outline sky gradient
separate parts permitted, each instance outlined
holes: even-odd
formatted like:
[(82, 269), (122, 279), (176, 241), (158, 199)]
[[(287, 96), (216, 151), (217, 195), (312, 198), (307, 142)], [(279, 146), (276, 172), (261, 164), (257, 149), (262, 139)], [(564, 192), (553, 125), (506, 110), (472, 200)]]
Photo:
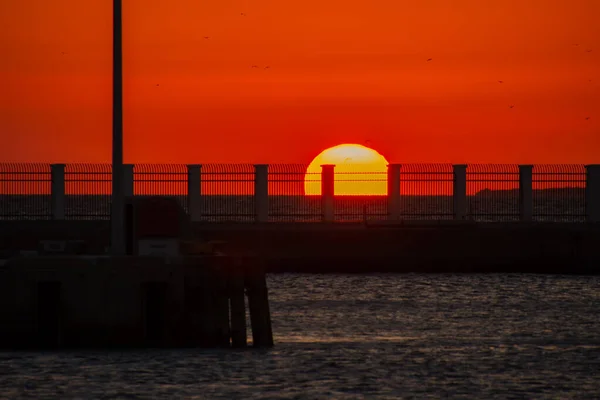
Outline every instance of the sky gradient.
[[(383, 0), (224, 1), (216, 0), (124, 0), (124, 110), (125, 162), (207, 163), (222, 162), (307, 163), (325, 148), (343, 143), (361, 143), (374, 148), (392, 162), (517, 163), (598, 163), (600, 156), (600, 0), (421, 0), (417, 1)], [(0, 162), (110, 162), (111, 118), (112, 2), (108, 0), (0, 0), (0, 135)]]

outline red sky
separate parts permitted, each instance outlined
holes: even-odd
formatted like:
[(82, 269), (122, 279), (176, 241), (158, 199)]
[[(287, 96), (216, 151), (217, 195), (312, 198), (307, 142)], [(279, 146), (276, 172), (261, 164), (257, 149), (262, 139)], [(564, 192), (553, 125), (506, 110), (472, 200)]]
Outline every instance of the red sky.
[[(414, 1), (392, 0), (244, 0), (124, 0), (124, 75), (125, 161), (196, 163), (227, 162), (308, 162), (324, 148), (346, 142), (369, 144), (393, 162), (600, 163), (600, 0), (424, 0)], [(0, 0), (0, 135), (0, 161), (109, 162), (111, 130), (111, 0)]]

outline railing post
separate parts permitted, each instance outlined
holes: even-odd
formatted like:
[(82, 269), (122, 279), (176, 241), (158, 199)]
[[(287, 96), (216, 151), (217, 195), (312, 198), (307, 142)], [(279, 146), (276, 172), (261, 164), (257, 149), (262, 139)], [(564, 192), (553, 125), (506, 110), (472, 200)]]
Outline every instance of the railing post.
[(65, 219), (65, 164), (51, 164), (51, 196), (52, 214), (52, 218), (56, 220), (61, 220)]
[(528, 222), (533, 220), (533, 216), (533, 165), (519, 165), (519, 190), (520, 212), (520, 221)]
[(202, 214), (201, 183), (201, 164), (187, 165), (188, 175), (187, 179), (188, 195), (188, 211), (191, 221), (200, 221)]
[(587, 222), (600, 223), (600, 164), (586, 165), (586, 208)]
[(400, 218), (401, 207), (400, 200), (400, 178), (401, 164), (389, 164), (387, 174), (387, 183), (388, 205), (388, 218), (391, 220), (399, 220)]
[(453, 189), (453, 199), (454, 219), (457, 220), (461, 220), (461, 221), (466, 219), (467, 201), (467, 165), (460, 164), (462, 165), (453, 165), (454, 178)]
[(321, 190), (322, 202), (323, 222), (334, 222), (334, 207), (335, 165), (331, 164), (326, 164), (321, 166), (322, 169), (321, 174)]
[(134, 196), (134, 164), (123, 164), (123, 194), (125, 199)]
[(269, 207), (268, 188), (268, 164), (257, 164), (255, 167), (255, 214), (256, 222), (268, 222), (268, 211)]

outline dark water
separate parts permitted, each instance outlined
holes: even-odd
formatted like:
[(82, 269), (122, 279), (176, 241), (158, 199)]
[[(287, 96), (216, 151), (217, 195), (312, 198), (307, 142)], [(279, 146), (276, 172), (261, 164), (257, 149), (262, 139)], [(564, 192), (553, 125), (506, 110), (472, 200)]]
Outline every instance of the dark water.
[(497, 398), (508, 399), (559, 398), (592, 399), (600, 396), (600, 278), (527, 275), (394, 275), (348, 276), (278, 275), (269, 278), (276, 347), (271, 350), (216, 351), (202, 350), (0, 354), (0, 398), (307, 398)]

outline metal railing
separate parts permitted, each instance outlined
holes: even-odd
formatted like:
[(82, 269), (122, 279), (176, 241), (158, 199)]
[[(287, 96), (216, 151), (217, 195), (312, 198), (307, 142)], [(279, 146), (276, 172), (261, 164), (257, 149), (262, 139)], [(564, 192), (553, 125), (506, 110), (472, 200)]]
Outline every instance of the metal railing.
[(210, 222), (221, 222), (226, 221), (249, 222), (254, 221), (255, 211), (255, 167), (251, 164), (208, 164), (201, 166), (201, 209), (202, 220)]
[(321, 220), (323, 213), (321, 199), (319, 195), (305, 195), (305, 193), (310, 192), (309, 188), (314, 185), (320, 186), (321, 182), (321, 174), (317, 172), (307, 172), (308, 165), (302, 164), (275, 164), (268, 166), (268, 215), (269, 221), (276, 222), (317, 222)]
[[(112, 169), (110, 164), (68, 164), (64, 166), (64, 188), (65, 198), (64, 211), (65, 219), (104, 219), (110, 217), (111, 200), (110, 196), (112, 189)], [(55, 173), (60, 173), (55, 166)]]
[[(462, 166), (447, 164), (392, 164), (383, 170), (372, 171), (356, 166), (337, 166), (328, 178), (320, 171), (309, 171), (306, 164), (281, 164), (267, 165), (233, 164), (178, 165), (162, 164), (125, 165), (125, 196), (174, 196), (194, 220), (209, 222), (326, 222), (400, 220), (468, 220), (481, 222), (524, 221), (591, 222), (600, 216), (599, 208), (600, 167), (580, 165), (536, 165), (532, 166), (477, 164)], [(0, 164), (0, 220), (60, 219), (110, 219), (112, 172), (109, 164)]]
[(402, 219), (419, 220), (449, 220), (453, 218), (453, 191), (454, 173), (452, 164), (409, 164), (401, 166), (400, 177), (400, 215)]
[(533, 201), (533, 219), (540, 221), (582, 222), (586, 220), (586, 168), (582, 165), (534, 165), (532, 175)]
[(467, 166), (467, 200), (468, 208), (467, 215), (468, 219), (479, 221), (517, 221), (520, 217), (520, 174), (518, 165), (500, 164), (476, 164)]
[(334, 197), (334, 220), (339, 222), (360, 220), (367, 221), (386, 219), (388, 214), (387, 189), (387, 171), (366, 171), (362, 168), (351, 165), (339, 172), (335, 171), (334, 178), (334, 192), (340, 194)]
[(131, 172), (129, 171), (125, 173), (133, 174), (133, 195), (138, 196), (170, 196), (177, 199), (179, 204), (187, 211), (188, 204), (187, 200), (188, 194), (188, 169), (186, 164), (136, 164)]
[(51, 164), (32, 163), (28, 164), (0, 164), (0, 218), (5, 219), (30, 220), (33, 219), (50, 219), (53, 217), (52, 210), (52, 192), (51, 187), (52, 181), (51, 168)]

